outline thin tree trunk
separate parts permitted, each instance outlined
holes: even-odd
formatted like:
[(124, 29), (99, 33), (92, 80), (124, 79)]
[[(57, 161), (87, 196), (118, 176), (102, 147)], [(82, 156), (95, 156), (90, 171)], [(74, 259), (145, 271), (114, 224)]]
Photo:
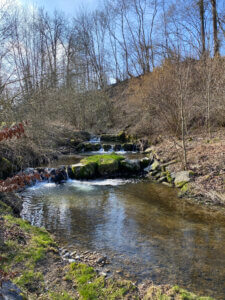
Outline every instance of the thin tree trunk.
[(204, 4), (204, 0), (200, 0), (199, 3), (199, 9), (201, 25), (201, 33), (202, 49), (202, 57), (205, 57), (205, 50), (206, 52), (205, 43), (205, 13)]
[(219, 42), (218, 37), (217, 20), (217, 15), (216, 0), (211, 0), (212, 10), (213, 24), (213, 28), (214, 44), (214, 56), (215, 56), (219, 55)]

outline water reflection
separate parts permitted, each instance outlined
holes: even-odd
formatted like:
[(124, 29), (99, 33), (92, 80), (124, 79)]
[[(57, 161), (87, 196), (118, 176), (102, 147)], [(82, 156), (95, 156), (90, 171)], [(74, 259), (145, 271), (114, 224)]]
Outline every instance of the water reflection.
[(225, 233), (224, 219), (222, 215), (214, 218), (204, 209), (176, 198), (174, 190), (160, 185), (152, 184), (148, 182), (132, 182), (113, 179), (115, 180), (87, 182), (71, 181), (62, 186), (56, 186), (52, 184), (43, 184), (37, 187), (26, 190), (23, 195), (25, 200), (24, 202), (23, 217), (29, 220), (35, 225), (44, 226), (69, 243), (103, 251), (109, 254), (114, 268), (124, 268), (138, 279), (148, 278), (153, 280), (157, 283), (176, 283), (202, 294), (210, 294), (222, 300), (225, 293), (224, 281), (225, 277), (225, 263), (224, 259)]

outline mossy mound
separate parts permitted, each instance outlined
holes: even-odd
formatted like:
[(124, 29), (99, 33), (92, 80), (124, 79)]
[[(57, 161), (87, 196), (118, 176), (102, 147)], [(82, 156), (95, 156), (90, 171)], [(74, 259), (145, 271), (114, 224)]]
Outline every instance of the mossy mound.
[(197, 296), (197, 295), (179, 287), (180, 286), (175, 286), (171, 287), (170, 285), (166, 285), (158, 286), (152, 284), (152, 286), (148, 288), (147, 292), (143, 299), (146, 300), (213, 300), (213, 298), (209, 297)]
[(120, 166), (120, 162), (125, 159), (124, 158), (123, 156), (120, 156), (114, 153), (111, 154), (99, 155), (92, 156), (81, 160), (81, 164), (83, 164), (85, 168), (86, 167), (91, 164), (96, 164), (97, 166), (97, 171), (100, 176), (107, 176), (114, 175), (117, 171), (118, 173)]
[(113, 153), (111, 154), (96, 155), (85, 158), (81, 160), (81, 164), (85, 165), (91, 163), (95, 163), (99, 166), (105, 164), (110, 164), (116, 161), (119, 163), (121, 161), (125, 159), (123, 156)]
[(125, 280), (118, 280), (108, 279), (106, 280), (103, 276), (99, 276), (93, 268), (83, 264), (72, 263), (69, 267), (67, 275), (65, 277), (66, 280), (72, 281), (76, 285), (81, 299), (87, 300), (92, 299), (103, 299), (101, 300), (109, 299), (113, 300), (114, 299), (138, 299), (137, 287), (134, 286), (131, 281)]

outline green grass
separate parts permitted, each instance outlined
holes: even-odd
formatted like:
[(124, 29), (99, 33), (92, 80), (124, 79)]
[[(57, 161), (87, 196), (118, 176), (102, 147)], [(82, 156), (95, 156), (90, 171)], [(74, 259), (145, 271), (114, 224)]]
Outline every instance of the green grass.
[(90, 156), (81, 160), (81, 163), (84, 164), (93, 163), (97, 163), (98, 165), (105, 164), (109, 164), (115, 161), (119, 161), (118, 162), (125, 159), (123, 156), (118, 155), (114, 153), (110, 154), (96, 155)]
[(6, 215), (11, 214), (12, 214), (12, 208), (8, 206), (8, 205), (1, 201), (0, 202), (0, 215), (3, 215), (8, 214)]
[(13, 233), (12, 238), (9, 237), (5, 242), (4, 249), (1, 254), (2, 259), (0, 263), (0, 268), (6, 272), (19, 269), (20, 271), (13, 281), (17, 284), (20, 288), (28, 290), (32, 292), (42, 287), (43, 283), (43, 277), (41, 273), (35, 271), (36, 264), (40, 261), (45, 258), (47, 251), (55, 249), (56, 245), (49, 233), (45, 229), (32, 226), (26, 221), (19, 218), (15, 218), (9, 215), (8, 216), (4, 216), (6, 229)]
[(62, 291), (61, 293), (51, 292), (49, 294), (49, 299), (54, 300), (74, 300), (75, 298), (70, 296), (66, 291)]
[(213, 298), (209, 297), (200, 297), (176, 285), (177, 286), (171, 287), (167, 287), (167, 289), (165, 290), (160, 286), (152, 285), (147, 291), (146, 295), (144, 296), (144, 300), (150, 300), (148, 299), (155, 300), (202, 300), (213, 300)]
[(98, 276), (92, 267), (86, 266), (88, 265), (82, 264), (72, 263), (69, 268), (69, 270), (65, 278), (67, 280), (71, 280), (77, 285), (77, 289), (80, 295), (80, 298), (84, 300), (107, 299), (112, 300), (119, 299), (123, 299), (127, 293), (135, 290), (135, 288), (130, 281), (123, 280), (123, 281), (109, 279), (107, 280), (102, 276)]

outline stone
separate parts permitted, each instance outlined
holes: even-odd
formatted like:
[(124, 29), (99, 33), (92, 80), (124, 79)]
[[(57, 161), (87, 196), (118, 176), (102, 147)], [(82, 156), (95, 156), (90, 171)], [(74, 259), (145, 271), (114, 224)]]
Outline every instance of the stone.
[(174, 186), (170, 183), (163, 181), (162, 184), (169, 187), (173, 187)]
[(176, 187), (181, 188), (187, 183), (190, 181), (194, 174), (193, 171), (180, 171), (175, 174), (175, 178), (174, 183)]
[(134, 159), (133, 160), (129, 159), (126, 159), (120, 162), (122, 170), (127, 171), (132, 173), (136, 173), (141, 171), (141, 169), (140, 160)]
[(145, 157), (140, 160), (140, 165), (141, 169), (145, 169), (146, 168), (150, 165), (151, 161), (148, 157)]
[(143, 153), (146, 154), (148, 154), (152, 152), (152, 148), (150, 146), (149, 148), (145, 149)]
[(98, 171), (101, 176), (106, 176), (115, 174), (119, 169), (119, 162), (116, 160), (112, 159), (111, 161), (109, 160), (106, 162), (101, 162), (98, 166)]
[(122, 149), (122, 145), (120, 144), (115, 144), (113, 148), (114, 151), (120, 151)]
[(117, 134), (102, 134), (100, 137), (100, 141), (103, 142), (125, 142), (126, 138), (126, 136), (125, 132), (121, 131), (123, 132), (121, 132)]
[(11, 281), (7, 280), (2, 282), (0, 288), (0, 299), (17, 300), (21, 300), (25, 299), (21, 290), (14, 284)]
[(103, 144), (103, 146), (102, 146), (105, 152), (107, 152), (112, 149), (112, 146), (109, 144)]
[(161, 177), (157, 180), (160, 184), (161, 183), (167, 181), (167, 177), (165, 176)]
[(130, 151), (130, 152), (135, 150), (135, 145), (132, 143), (126, 143), (122, 145), (122, 149), (125, 151)]
[(102, 263), (106, 263), (104, 262), (108, 259), (107, 258), (106, 256), (103, 256), (99, 258), (99, 259), (95, 262), (99, 264)]
[(91, 163), (83, 164), (82, 163), (76, 164), (71, 166), (71, 171), (69, 167), (68, 169), (68, 175), (73, 179), (90, 179), (95, 177), (97, 170), (97, 163), (93, 162), (89, 162)]
[(160, 164), (158, 160), (155, 159), (151, 166), (151, 169), (152, 171), (161, 170)]

